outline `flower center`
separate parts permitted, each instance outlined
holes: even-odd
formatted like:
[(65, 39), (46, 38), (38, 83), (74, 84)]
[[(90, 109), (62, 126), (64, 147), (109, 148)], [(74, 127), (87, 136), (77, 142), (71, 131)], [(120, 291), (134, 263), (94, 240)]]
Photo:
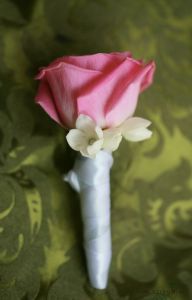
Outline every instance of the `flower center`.
[(92, 138), (90, 139), (89, 139), (88, 143), (89, 145), (93, 145), (95, 143), (96, 139)]

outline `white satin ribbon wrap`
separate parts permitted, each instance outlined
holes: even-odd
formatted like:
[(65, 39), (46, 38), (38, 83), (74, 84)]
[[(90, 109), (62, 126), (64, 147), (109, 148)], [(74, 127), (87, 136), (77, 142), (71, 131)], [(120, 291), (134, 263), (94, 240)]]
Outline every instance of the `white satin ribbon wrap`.
[(94, 288), (101, 289), (106, 288), (108, 279), (109, 270), (111, 259), (111, 237), (110, 214), (110, 169), (113, 163), (112, 155), (108, 152), (104, 151), (100, 151), (94, 159), (87, 158), (80, 155), (77, 159), (73, 168), (64, 178), (76, 191), (80, 193), (81, 203), (81, 210), (84, 227), (84, 244), (86, 255), (87, 264), (90, 282)]

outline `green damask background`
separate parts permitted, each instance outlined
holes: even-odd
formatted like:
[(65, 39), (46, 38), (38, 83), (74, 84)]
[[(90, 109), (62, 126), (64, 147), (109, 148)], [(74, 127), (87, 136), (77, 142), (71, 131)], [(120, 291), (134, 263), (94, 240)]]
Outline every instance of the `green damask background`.
[[(136, 1), (124, 0), (0, 0), (0, 170), (0, 300), (90, 300), (188, 300), (192, 299), (192, 112), (192, 2), (188, 0), (140, 0)], [(37, 88), (37, 83), (33, 79), (39, 67), (47, 64), (57, 57), (67, 54), (81, 54), (99, 52), (122, 51), (130, 50), (136, 58), (156, 59), (157, 69), (154, 85), (140, 97), (140, 102), (136, 115), (153, 120), (153, 139), (140, 143), (122, 143), (118, 151), (114, 153), (115, 163), (111, 172), (112, 202), (113, 258), (108, 289), (104, 291), (96, 291), (89, 286), (83, 250), (80, 212), (78, 195), (62, 180), (62, 176), (73, 164), (76, 155), (68, 147), (65, 140), (65, 134), (33, 101)]]

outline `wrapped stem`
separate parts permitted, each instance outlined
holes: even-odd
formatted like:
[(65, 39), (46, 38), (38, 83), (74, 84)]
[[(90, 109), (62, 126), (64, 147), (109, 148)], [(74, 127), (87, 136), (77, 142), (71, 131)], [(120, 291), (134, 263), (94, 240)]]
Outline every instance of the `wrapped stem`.
[(113, 159), (111, 154), (105, 151), (100, 151), (94, 159), (86, 158), (80, 155), (76, 161), (73, 169), (65, 176), (65, 180), (69, 182), (72, 187), (80, 194), (81, 204), (81, 210), (84, 227), (84, 242), (89, 278), (92, 286), (98, 289), (102, 289), (106, 288), (111, 258), (111, 237), (110, 214), (110, 169), (113, 163)]

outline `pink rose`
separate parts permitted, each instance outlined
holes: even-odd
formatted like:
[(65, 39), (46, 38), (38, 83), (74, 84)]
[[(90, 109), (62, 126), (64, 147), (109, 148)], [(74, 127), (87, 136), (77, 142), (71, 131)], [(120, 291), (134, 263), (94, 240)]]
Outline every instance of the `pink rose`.
[(129, 52), (102, 53), (80, 56), (65, 56), (56, 60), (47, 67), (41, 69), (36, 78), (40, 80), (38, 92), (35, 99), (49, 115), (53, 119), (61, 125), (68, 128), (74, 128), (76, 120), (80, 114), (86, 115), (90, 117), (94, 120), (96, 124), (102, 128), (109, 128), (117, 126), (133, 115), (136, 108), (139, 93), (146, 89), (152, 82), (155, 69), (155, 64), (153, 61), (145, 64), (142, 61), (133, 59)]

